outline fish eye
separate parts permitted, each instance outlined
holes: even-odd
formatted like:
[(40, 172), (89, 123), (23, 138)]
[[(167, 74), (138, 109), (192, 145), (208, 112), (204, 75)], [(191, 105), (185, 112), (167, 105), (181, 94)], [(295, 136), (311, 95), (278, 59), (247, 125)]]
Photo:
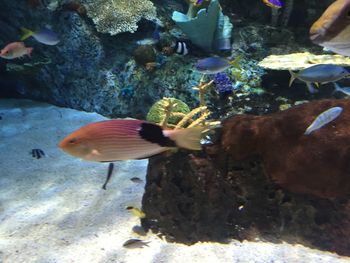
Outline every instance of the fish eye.
[(350, 10), (348, 10), (346, 14), (346, 18), (349, 19), (350, 19)]
[(67, 142), (70, 144), (75, 144), (77, 141), (77, 139), (75, 138), (71, 139)]

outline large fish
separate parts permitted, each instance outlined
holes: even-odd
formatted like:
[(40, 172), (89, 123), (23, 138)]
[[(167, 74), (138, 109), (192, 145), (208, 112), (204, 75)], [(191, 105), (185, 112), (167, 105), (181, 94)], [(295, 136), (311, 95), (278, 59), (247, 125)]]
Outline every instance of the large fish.
[(139, 120), (106, 120), (108, 121), (95, 122), (82, 127), (69, 135), (58, 144), (65, 152), (71, 155), (88, 161), (107, 162), (122, 160), (138, 159), (147, 158), (151, 156), (162, 152), (174, 147), (181, 147), (194, 150), (201, 150), (200, 140), (202, 132), (205, 128), (197, 127), (173, 130), (165, 130), (158, 125)]
[(343, 55), (350, 56), (350, 0), (337, 0), (329, 6), (319, 19), (313, 24), (310, 30), (310, 38), (313, 42), (330, 50), (336, 53)]

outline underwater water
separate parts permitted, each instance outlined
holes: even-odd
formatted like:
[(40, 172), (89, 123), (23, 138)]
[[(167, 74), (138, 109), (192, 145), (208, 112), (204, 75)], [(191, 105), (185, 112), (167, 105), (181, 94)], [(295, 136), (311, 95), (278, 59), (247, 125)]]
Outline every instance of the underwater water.
[(350, 36), (350, 0), (127, 0), (3, 0), (0, 14), (0, 263), (125, 262), (350, 262), (350, 120)]

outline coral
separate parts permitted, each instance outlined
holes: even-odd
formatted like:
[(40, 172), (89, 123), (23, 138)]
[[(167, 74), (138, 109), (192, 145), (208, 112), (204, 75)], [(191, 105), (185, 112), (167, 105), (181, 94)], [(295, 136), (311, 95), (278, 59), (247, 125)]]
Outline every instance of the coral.
[(131, 87), (125, 87), (127, 88), (122, 88), (119, 93), (119, 97), (120, 96), (124, 99), (129, 99), (133, 97), (134, 95), (134, 89)]
[[(173, 20), (190, 39), (195, 45), (206, 51), (218, 50), (231, 48), (230, 42), (232, 26), (228, 18), (223, 15), (218, 0), (211, 0), (205, 9), (201, 5), (199, 10), (190, 3), (189, 11), (185, 14), (175, 11), (172, 16)], [(203, 32), (206, 32), (205, 37), (203, 37)]]
[(190, 112), (190, 110), (186, 103), (185, 103), (180, 100), (173, 98), (163, 98), (163, 99), (155, 103), (150, 109), (147, 115), (146, 119), (148, 121), (160, 124), (163, 126), (167, 126), (176, 125), (186, 114)]
[(152, 20), (156, 18), (156, 10), (152, 2), (148, 0), (82, 0), (82, 2), (85, 6), (87, 11), (87, 15), (92, 19), (96, 26), (97, 31), (104, 33), (108, 33), (112, 35), (115, 35), (122, 32), (134, 32), (138, 29), (137, 22), (142, 18)]
[[(293, 192), (309, 194), (324, 198), (342, 197), (350, 194), (350, 181), (348, 181), (350, 152), (348, 146), (350, 142), (350, 114), (348, 110), (350, 106), (350, 100), (323, 100), (303, 104), (274, 114), (261, 116), (243, 115), (238, 115), (224, 122), (222, 141), (223, 148), (228, 151), (234, 160), (238, 160), (257, 155), (261, 157), (266, 174), (275, 182), (281, 186)], [(323, 127), (309, 136), (304, 135), (305, 130), (316, 117), (325, 110), (335, 106), (343, 107), (342, 115), (330, 124)]]
[(151, 45), (139, 45), (134, 51), (133, 55), (135, 60), (137, 64), (144, 66), (148, 63), (157, 61), (156, 60), (156, 52), (153, 46)]
[(224, 73), (218, 73), (214, 76), (214, 80), (215, 88), (217, 92), (220, 96), (225, 97), (233, 93), (233, 84), (230, 78)]
[(302, 53), (295, 53), (284, 55), (271, 55), (267, 57), (260, 61), (258, 65), (266, 69), (279, 70), (299, 70), (318, 64), (334, 64), (347, 67), (350, 66), (350, 58), (345, 56), (337, 55), (315, 55), (308, 52)]

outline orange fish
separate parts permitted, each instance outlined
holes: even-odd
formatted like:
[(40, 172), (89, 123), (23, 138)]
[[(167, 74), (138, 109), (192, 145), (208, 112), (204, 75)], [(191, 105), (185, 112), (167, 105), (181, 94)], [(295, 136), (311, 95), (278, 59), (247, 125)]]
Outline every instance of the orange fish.
[(7, 59), (12, 59), (19, 58), (25, 55), (26, 55), (30, 56), (32, 52), (33, 48), (29, 47), (25, 47), (24, 43), (22, 42), (14, 42), (7, 45), (2, 49), (0, 53), (0, 57)]
[(106, 120), (108, 121), (95, 122), (82, 127), (69, 135), (60, 142), (59, 146), (62, 150), (71, 155), (88, 161), (105, 162), (120, 160), (141, 159), (149, 157), (175, 147), (180, 147), (193, 150), (201, 150), (200, 142), (201, 134), (204, 129), (203, 127), (197, 127), (173, 130), (164, 130), (161, 126), (143, 121), (139, 120)]

